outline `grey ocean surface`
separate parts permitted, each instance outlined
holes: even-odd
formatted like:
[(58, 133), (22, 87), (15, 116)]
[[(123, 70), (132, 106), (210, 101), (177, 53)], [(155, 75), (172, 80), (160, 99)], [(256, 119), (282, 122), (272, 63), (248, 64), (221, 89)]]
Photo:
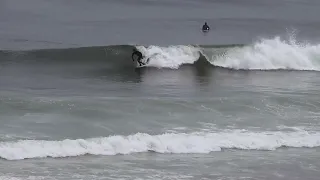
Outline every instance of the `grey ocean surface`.
[[(315, 0), (197, 0), (133, 0), (54, 0), (0, 0), (0, 179), (151, 179), (195, 179), (199, 179), (312, 180), (319, 179), (320, 171), (320, 110), (320, 45), (319, 16), (320, 2)], [(136, 70), (131, 59), (132, 48), (139, 49), (150, 61), (150, 66)], [(205, 20), (212, 27), (208, 34), (201, 33), (200, 29)]]

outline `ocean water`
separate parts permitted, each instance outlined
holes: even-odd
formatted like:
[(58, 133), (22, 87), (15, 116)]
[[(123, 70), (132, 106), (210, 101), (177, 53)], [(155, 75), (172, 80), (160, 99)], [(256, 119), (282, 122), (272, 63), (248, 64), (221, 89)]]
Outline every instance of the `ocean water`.
[[(30, 0), (0, 0), (0, 179), (8, 180), (33, 179), (61, 179), (182, 180), (211, 180), (215, 179), (226, 180), (318, 180), (320, 173), (320, 111), (320, 47), (319, 14), (320, 2), (313, 0), (230, 0), (226, 1), (190, 0), (116, 0), (72, 0), (68, 1)], [(130, 55), (133, 49), (137, 49), (150, 61), (145, 68), (136, 69)], [(202, 25), (206, 20), (212, 30), (204, 35), (200, 30)]]

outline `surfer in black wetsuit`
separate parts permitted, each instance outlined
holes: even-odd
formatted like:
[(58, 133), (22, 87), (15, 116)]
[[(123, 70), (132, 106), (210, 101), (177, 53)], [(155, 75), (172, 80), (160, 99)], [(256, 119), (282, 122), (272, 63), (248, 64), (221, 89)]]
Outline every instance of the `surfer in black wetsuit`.
[(210, 28), (207, 24), (207, 23), (206, 21), (202, 28), (202, 31), (205, 32), (209, 31), (210, 29)]
[(136, 59), (140, 66), (144, 65), (146, 64), (140, 61), (143, 59), (143, 56), (141, 52), (135, 49), (133, 49), (132, 58), (133, 61), (135, 61), (134, 56), (135, 55), (139, 57)]

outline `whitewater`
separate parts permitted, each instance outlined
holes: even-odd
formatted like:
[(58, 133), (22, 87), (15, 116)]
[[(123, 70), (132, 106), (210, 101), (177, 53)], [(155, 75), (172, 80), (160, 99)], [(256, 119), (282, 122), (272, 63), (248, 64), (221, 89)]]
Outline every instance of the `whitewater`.
[(60, 141), (28, 140), (22, 140), (14, 142), (0, 142), (0, 157), (9, 160), (19, 160), (29, 158), (39, 158), (52, 157), (56, 158), (69, 157), (89, 154), (92, 155), (109, 155), (126, 154), (146, 152), (169, 153), (208, 153), (225, 149), (256, 150), (274, 150), (281, 147), (292, 147), (299, 148), (304, 147), (311, 148), (320, 146), (320, 132), (310, 132), (301, 130), (296, 132), (252, 132), (244, 130), (236, 130), (229, 132), (206, 133), (200, 132), (196, 132), (188, 134), (182, 133), (169, 133), (158, 135), (151, 135), (143, 133), (139, 133), (128, 136), (119, 136), (121, 135), (107, 137), (84, 139), (79, 139), (73, 140), (67, 139)]
[(178, 69), (182, 64), (192, 64), (199, 60), (200, 56), (203, 55), (209, 63), (214, 66), (237, 70), (297, 70), (320, 71), (320, 44), (313, 45), (306, 42), (296, 42), (295, 37), (291, 36), (289, 40), (282, 40), (279, 36), (272, 39), (261, 39), (249, 45), (245, 45), (244, 47), (232, 47), (223, 49), (214, 47), (214, 48), (207, 47), (203, 48), (200, 46), (171, 46), (167, 47), (151, 46), (143, 47), (145, 46), (137, 46), (137, 49), (141, 51), (145, 55), (145, 59), (150, 59), (149, 67)]

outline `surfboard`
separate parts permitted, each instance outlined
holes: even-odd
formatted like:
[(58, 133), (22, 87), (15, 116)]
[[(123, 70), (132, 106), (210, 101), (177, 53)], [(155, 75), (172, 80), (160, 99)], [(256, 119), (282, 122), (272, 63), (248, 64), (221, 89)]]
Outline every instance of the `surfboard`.
[(208, 31), (210, 30), (206, 29), (201, 31), (204, 33), (210, 32)]
[(143, 65), (140, 65), (142, 66), (138, 65), (137, 64), (136, 68), (142, 68), (147, 66), (147, 64)]
[(144, 65), (140, 65), (137, 61), (134, 61), (135, 65), (136, 68), (140, 68), (147, 67), (149, 62), (149, 60), (148, 58), (146, 62), (144, 62), (145, 64)]

